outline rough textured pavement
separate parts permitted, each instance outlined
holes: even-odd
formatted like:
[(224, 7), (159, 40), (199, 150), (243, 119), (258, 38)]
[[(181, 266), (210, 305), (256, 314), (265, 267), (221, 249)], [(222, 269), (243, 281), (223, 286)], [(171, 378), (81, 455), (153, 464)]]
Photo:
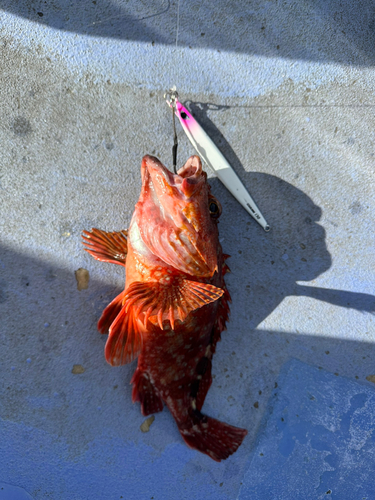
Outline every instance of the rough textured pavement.
[[(0, 1), (0, 111), (0, 318), (0, 480), (6, 488), (19, 487), (34, 499), (236, 499), (247, 471), (261, 421), (282, 365), (293, 358), (374, 388), (375, 373), (374, 220), (375, 11), (372, 2), (321, 1), (289, 2), (207, 2), (202, 6), (180, 0), (178, 47), (176, 41), (177, 3), (64, 1), (40, 2), (5, 0)], [(80, 234), (84, 228), (126, 229), (141, 188), (140, 167), (142, 155), (152, 153), (170, 166), (172, 139), (171, 113), (163, 99), (164, 90), (176, 83), (181, 98), (227, 157), (273, 228), (267, 235), (234, 200), (211, 172), (212, 190), (224, 206), (219, 228), (224, 251), (232, 255), (227, 283), (232, 297), (231, 319), (213, 360), (214, 380), (203, 409), (209, 415), (250, 430), (238, 452), (220, 465), (185, 446), (168, 411), (157, 414), (147, 434), (139, 430), (144, 420), (139, 405), (132, 405), (130, 381), (135, 365), (111, 369), (102, 355), (105, 341), (95, 328), (103, 307), (120, 291), (125, 279), (121, 269), (94, 261), (81, 249)], [(181, 165), (194, 152), (180, 128), (178, 157)], [(90, 272), (89, 288), (78, 292), (74, 272), (81, 267)]]

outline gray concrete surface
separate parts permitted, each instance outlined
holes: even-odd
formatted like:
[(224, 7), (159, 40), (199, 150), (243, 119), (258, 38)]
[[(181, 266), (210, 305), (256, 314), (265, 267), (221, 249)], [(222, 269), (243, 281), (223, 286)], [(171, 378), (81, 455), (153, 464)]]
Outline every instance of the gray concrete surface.
[[(1, 170), (0, 177), (0, 313), (1, 319), (0, 482), (23, 488), (35, 499), (137, 498), (236, 498), (261, 419), (281, 366), (292, 357), (373, 387), (375, 343), (374, 253), (374, 56), (372, 3), (316, 2), (295, 3), (257, 2), (245, 16), (245, 2), (232, 9), (223, 1), (219, 11), (208, 1), (201, 10), (180, 1), (179, 47), (175, 48), (176, 4), (160, 3), (155, 10), (140, 2), (109, 2), (98, 5), (81, 1), (78, 8), (61, 0), (50, 4), (0, 1), (2, 29), (0, 37)], [(213, 191), (224, 207), (219, 230), (225, 252), (232, 254), (228, 284), (233, 300), (230, 323), (214, 359), (214, 382), (203, 409), (212, 416), (249, 429), (249, 436), (236, 454), (220, 465), (184, 446), (168, 410), (158, 414), (147, 435), (138, 430), (143, 420), (138, 405), (131, 405), (130, 379), (135, 365), (114, 369), (106, 364), (103, 353), (105, 339), (95, 330), (102, 308), (122, 289), (124, 278), (121, 270), (95, 261), (83, 252), (79, 233), (93, 226), (108, 230), (126, 229), (141, 187), (140, 165), (143, 154), (152, 153), (170, 166), (172, 140), (171, 115), (162, 97), (165, 89), (176, 83), (182, 99), (222, 150), (252, 194), (273, 229), (266, 235), (211, 174)], [(82, 266), (90, 271), (90, 288), (78, 292), (73, 272)], [(194, 153), (180, 129), (179, 163)], [(118, 10), (139, 21), (125, 23)], [(83, 365), (84, 373), (72, 374), (74, 364)], [(113, 19), (102, 22), (104, 10)]]

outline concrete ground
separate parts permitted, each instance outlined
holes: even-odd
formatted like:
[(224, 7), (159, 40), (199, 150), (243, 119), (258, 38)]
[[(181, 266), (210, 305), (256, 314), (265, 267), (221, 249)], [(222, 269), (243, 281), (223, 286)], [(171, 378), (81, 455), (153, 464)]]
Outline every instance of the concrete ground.
[[(374, 210), (375, 9), (371, 1), (319, 0), (275, 2), (173, 2), (114, 1), (44, 2), (1, 0), (0, 145), (0, 361), (0, 499), (201, 499), (237, 499), (266, 407), (282, 366), (292, 358), (374, 388), (375, 375)], [(210, 172), (212, 188), (224, 208), (219, 227), (224, 251), (232, 255), (227, 283), (232, 297), (231, 318), (213, 361), (214, 380), (204, 407), (205, 413), (250, 431), (236, 454), (219, 464), (185, 446), (167, 409), (156, 415), (148, 433), (139, 430), (144, 420), (138, 404), (132, 405), (130, 380), (136, 364), (115, 369), (106, 364), (103, 353), (105, 340), (95, 328), (103, 307), (124, 287), (123, 270), (94, 261), (83, 250), (79, 233), (94, 226), (109, 231), (127, 228), (141, 188), (140, 167), (142, 156), (149, 152), (171, 167), (172, 119), (162, 93), (176, 83), (181, 99), (217, 144), (251, 193), (273, 230), (264, 233)], [(178, 160), (181, 165), (194, 152), (180, 127)], [(82, 267), (90, 272), (89, 289), (78, 291), (74, 271)]]

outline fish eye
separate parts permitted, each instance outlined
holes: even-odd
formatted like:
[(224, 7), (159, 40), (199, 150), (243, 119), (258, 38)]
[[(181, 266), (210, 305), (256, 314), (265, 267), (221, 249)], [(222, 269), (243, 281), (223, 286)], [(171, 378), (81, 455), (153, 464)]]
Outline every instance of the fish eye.
[(221, 213), (221, 207), (219, 203), (215, 198), (211, 197), (209, 199), (209, 209), (210, 215), (212, 218), (216, 218), (220, 217)]
[(214, 202), (212, 201), (210, 204), (209, 210), (210, 208), (210, 213), (214, 215), (215, 214), (219, 211), (218, 205)]

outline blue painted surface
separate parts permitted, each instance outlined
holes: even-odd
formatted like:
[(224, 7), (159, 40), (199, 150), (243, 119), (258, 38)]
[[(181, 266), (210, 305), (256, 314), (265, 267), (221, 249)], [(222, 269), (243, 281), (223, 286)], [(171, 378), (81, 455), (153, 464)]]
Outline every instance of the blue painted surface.
[(0, 482), (0, 500), (33, 500), (31, 496), (22, 488), (12, 485), (6, 483)]
[(371, 500), (375, 498), (374, 464), (375, 460), (375, 391), (351, 380), (302, 363), (293, 359), (283, 367), (263, 421), (263, 429), (260, 434), (250, 462), (238, 500), (278, 499), (282, 500), (296, 498), (306, 499)]

